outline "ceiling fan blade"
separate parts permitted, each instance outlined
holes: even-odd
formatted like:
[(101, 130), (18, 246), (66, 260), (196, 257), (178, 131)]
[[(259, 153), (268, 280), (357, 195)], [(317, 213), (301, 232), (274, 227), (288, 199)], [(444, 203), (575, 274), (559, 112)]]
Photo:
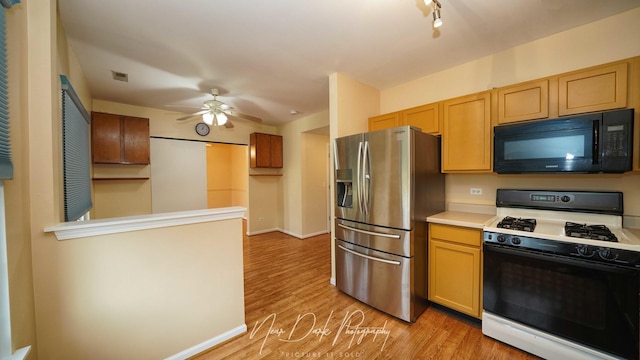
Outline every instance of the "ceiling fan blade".
[(227, 113), (226, 114), (239, 119), (241, 120), (250, 121), (258, 123), (262, 123), (262, 119), (257, 117), (237, 112), (237, 111), (228, 110), (223, 112)]
[(231, 121), (227, 120), (227, 121), (224, 125), (224, 127), (229, 128), (233, 128), (235, 127), (233, 123)]
[(194, 113), (181, 117), (175, 120), (181, 121), (190, 119), (194, 117), (196, 117), (208, 112), (210, 110), (206, 109), (208, 110), (204, 110)]

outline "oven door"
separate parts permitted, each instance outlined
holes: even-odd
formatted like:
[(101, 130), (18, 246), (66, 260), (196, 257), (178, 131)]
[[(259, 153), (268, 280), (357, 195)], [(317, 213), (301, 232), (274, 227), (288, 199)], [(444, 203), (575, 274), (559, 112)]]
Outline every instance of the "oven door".
[(591, 262), (584, 260), (484, 243), (484, 263), (483, 306), (484, 310), (507, 319), (579, 344), (629, 359), (637, 359), (639, 354), (639, 309), (640, 269)]

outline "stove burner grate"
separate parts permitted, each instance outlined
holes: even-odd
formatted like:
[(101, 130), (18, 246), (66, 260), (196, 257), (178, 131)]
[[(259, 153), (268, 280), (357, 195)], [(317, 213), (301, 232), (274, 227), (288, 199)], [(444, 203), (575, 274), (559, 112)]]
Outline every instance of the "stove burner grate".
[(500, 228), (523, 231), (533, 232), (536, 226), (536, 219), (529, 219), (517, 218), (506, 216), (498, 223), (497, 227)]
[(581, 238), (595, 240), (599, 240), (613, 242), (618, 242), (617, 238), (606, 226), (602, 225), (591, 225), (581, 224), (570, 222), (565, 223), (565, 235), (571, 237)]

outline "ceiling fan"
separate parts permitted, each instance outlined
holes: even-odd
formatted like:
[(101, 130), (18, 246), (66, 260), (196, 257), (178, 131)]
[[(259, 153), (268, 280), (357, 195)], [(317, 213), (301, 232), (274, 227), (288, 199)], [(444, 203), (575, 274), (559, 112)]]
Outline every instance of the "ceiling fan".
[(201, 116), (203, 121), (210, 126), (223, 126), (227, 128), (233, 128), (234, 126), (230, 118), (251, 121), (259, 123), (262, 123), (262, 119), (234, 111), (232, 107), (217, 99), (219, 92), (218, 88), (214, 88), (209, 91), (214, 98), (203, 102), (202, 110), (179, 118), (176, 120), (181, 121), (188, 120), (196, 117)]

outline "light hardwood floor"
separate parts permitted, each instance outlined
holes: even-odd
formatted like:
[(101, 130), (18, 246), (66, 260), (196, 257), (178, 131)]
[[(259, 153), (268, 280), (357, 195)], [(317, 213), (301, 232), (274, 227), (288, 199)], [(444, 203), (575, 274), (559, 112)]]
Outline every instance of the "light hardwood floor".
[(406, 323), (376, 310), (342, 293), (330, 284), (331, 266), (330, 235), (323, 235), (302, 240), (277, 232), (248, 237), (244, 239), (245, 297), (245, 313), (248, 332), (195, 357), (199, 360), (228, 359), (487, 359), (534, 359), (535, 357), (482, 335), (479, 324), (451, 313), (440, 307), (432, 306), (413, 324)]

